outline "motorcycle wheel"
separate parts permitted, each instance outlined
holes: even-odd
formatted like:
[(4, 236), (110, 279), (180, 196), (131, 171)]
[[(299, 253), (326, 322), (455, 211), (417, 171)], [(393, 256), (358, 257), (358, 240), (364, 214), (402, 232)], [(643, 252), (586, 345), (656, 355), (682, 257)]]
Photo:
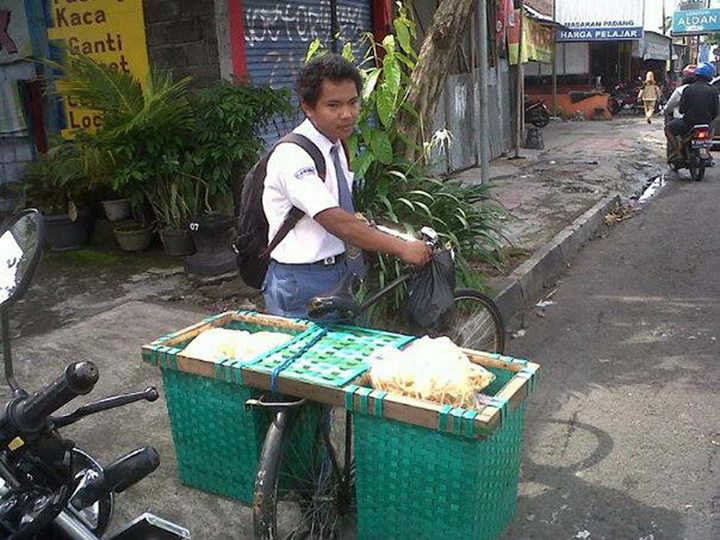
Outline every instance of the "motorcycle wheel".
[(693, 180), (697, 181), (701, 181), (704, 177), (706, 168), (704, 164), (699, 164), (694, 160), (689, 166), (690, 174)]
[[(111, 522), (114, 510), (114, 497), (112, 493), (108, 494), (90, 507), (79, 510), (75, 509), (75, 513), (94, 535), (98, 537), (102, 537)], [(73, 458), (72, 467), (74, 476), (81, 474), (84, 470), (91, 469), (102, 473), (102, 467), (93, 457), (81, 450), (73, 447)]]

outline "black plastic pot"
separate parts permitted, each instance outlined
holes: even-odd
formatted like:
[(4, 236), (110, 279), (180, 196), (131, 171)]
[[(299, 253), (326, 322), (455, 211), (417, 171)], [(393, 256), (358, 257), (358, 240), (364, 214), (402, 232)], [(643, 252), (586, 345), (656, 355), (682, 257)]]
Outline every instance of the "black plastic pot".
[(172, 256), (187, 256), (195, 253), (195, 246), (189, 230), (181, 229), (165, 229), (160, 231), (160, 235), (164, 248), (165, 254)]
[(191, 223), (190, 229), (197, 253), (185, 259), (185, 268), (187, 272), (197, 274), (211, 276), (223, 274), (237, 270), (236, 263), (236, 256), (232, 248), (232, 243), (235, 239), (236, 232), (234, 228), (235, 218), (220, 214), (208, 214)]
[(84, 247), (87, 243), (90, 231), (91, 222), (89, 213), (81, 212), (76, 220), (72, 221), (68, 214), (52, 215), (48, 215), (44, 216), (46, 239), (51, 250), (56, 251), (63, 251), (80, 248)]

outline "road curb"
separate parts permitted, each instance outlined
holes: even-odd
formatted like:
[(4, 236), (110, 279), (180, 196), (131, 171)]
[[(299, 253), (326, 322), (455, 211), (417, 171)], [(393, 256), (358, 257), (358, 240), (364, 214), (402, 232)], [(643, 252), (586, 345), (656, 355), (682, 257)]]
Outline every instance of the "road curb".
[(606, 214), (613, 208), (621, 203), (621, 196), (616, 192), (601, 200), (565, 228), (508, 276), (500, 281), (494, 289), (498, 291), (495, 301), (505, 320), (509, 320), (525, 308), (541, 298), (545, 287), (549, 286), (588, 240), (592, 237), (603, 224)]

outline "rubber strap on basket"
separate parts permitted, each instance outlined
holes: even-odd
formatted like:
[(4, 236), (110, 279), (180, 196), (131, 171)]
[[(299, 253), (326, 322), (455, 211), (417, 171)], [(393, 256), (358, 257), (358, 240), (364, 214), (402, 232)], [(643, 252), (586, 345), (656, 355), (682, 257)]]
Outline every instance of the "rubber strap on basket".
[(528, 382), (528, 393), (534, 392), (536, 383), (536, 369), (532, 369), (527, 367), (515, 374), (519, 378), (526, 379)]
[(453, 418), (453, 433), (457, 435), (462, 435), (462, 423), (463, 425), (462, 419), (465, 409), (461, 408), (453, 408), (450, 413)]
[(474, 437), (475, 433), (475, 419), (479, 412), (469, 410), (464, 412), (463, 417), (463, 434), (467, 437)]
[(489, 405), (499, 409), (501, 413), (501, 422), (505, 422), (507, 412), (508, 400), (506, 399), (501, 399), (494, 397), (490, 400)]
[(369, 414), (369, 396), (373, 389), (366, 387), (360, 387), (355, 391), (360, 397), (360, 412), (364, 414)]
[(273, 393), (277, 392), (277, 379), (280, 373), (292, 365), (296, 360), (300, 358), (316, 344), (328, 333), (328, 329), (321, 329), (317, 334), (308, 340), (309, 341), (297, 351), (275, 368), (273, 370), (271, 377), (271, 390)]
[(454, 408), (450, 405), (444, 405), (441, 409), (439, 413), (438, 423), (438, 427), (439, 431), (444, 432), (448, 431), (448, 416), (450, 412)]
[(345, 400), (346, 410), (350, 411), (354, 411), (354, 396), (355, 392), (359, 389), (359, 386), (350, 384), (345, 389)]
[(374, 415), (378, 417), (383, 417), (383, 408), (384, 398), (388, 395), (388, 391), (377, 390), (373, 390), (370, 395), (374, 400), (375, 407), (374, 410)]

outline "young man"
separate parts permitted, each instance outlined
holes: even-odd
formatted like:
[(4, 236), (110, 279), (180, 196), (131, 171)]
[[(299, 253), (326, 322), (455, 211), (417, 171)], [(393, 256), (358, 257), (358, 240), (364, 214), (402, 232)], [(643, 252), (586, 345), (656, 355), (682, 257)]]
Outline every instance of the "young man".
[(291, 208), (295, 206), (306, 214), (271, 253), (271, 260), (263, 288), (267, 311), (272, 314), (294, 317), (306, 317), (308, 303), (311, 298), (331, 290), (348, 271), (347, 248), (352, 247), (394, 255), (413, 265), (420, 266), (428, 262), (431, 253), (423, 241), (407, 242), (379, 232), (355, 216), (351, 194), (353, 178), (341, 143), (353, 133), (359, 115), (362, 78), (357, 68), (339, 55), (327, 54), (308, 63), (301, 72), (297, 87), (306, 120), (293, 131), (313, 141), (323, 155), (326, 163), (325, 181), (319, 176), (311, 156), (296, 144), (285, 143), (277, 146), (268, 163), (263, 196), (263, 207), (269, 226), (269, 242), (274, 238)]

